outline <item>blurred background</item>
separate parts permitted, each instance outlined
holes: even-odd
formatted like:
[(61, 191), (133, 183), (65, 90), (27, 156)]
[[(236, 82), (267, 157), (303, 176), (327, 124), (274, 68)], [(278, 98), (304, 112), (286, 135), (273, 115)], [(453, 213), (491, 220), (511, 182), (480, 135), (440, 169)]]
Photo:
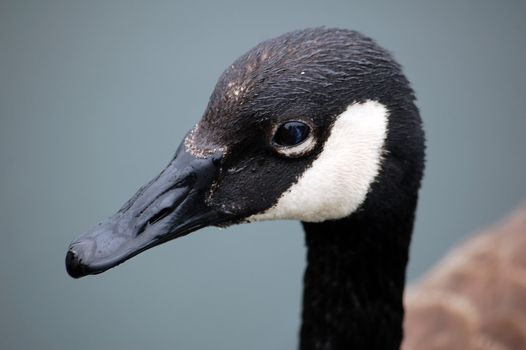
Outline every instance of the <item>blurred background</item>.
[(362, 30), (392, 52), (403, 66), (416, 92), (428, 139), (428, 161), (415, 228), (408, 280), (416, 280), (451, 248), (476, 231), (498, 221), (526, 198), (526, 110), (526, 1), (486, 1), (338, 1), (239, 1), (0, 1), (0, 349), (294, 349), (297, 344), (305, 252), (302, 230), (298, 222), (267, 222), (221, 229), (209, 228), (151, 250), (99, 276), (73, 280), (65, 274), (64, 258), (69, 242), (92, 225), (112, 214), (143, 184), (159, 172), (172, 156), (182, 137), (200, 118), (218, 76), (234, 59), (259, 42), (293, 29), (324, 25)]

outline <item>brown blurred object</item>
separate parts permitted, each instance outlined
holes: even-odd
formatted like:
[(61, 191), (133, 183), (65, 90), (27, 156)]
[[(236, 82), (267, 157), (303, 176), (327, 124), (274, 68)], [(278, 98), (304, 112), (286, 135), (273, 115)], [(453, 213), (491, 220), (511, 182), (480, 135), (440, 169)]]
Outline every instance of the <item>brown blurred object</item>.
[(405, 297), (406, 315), (404, 326), (405, 335), (402, 350), (512, 350), (526, 349), (526, 205), (523, 206), (500, 224), (470, 239), (452, 252), (421, 281), (407, 289)]

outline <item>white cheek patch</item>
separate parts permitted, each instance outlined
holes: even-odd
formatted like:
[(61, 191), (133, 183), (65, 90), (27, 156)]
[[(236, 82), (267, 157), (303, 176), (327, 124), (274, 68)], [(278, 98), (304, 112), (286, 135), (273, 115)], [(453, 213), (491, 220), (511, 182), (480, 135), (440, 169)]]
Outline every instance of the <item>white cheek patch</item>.
[(378, 102), (369, 100), (363, 103), (355, 103), (349, 106), (345, 112), (338, 116), (319, 156), (312, 164), (290, 188), (282, 194), (275, 205), (264, 212), (248, 217), (248, 221), (287, 219), (299, 220), (307, 222), (318, 222), (346, 217), (356, 210), (364, 201), (371, 185), (380, 171), (384, 144), (387, 133), (388, 111), (386, 107)]

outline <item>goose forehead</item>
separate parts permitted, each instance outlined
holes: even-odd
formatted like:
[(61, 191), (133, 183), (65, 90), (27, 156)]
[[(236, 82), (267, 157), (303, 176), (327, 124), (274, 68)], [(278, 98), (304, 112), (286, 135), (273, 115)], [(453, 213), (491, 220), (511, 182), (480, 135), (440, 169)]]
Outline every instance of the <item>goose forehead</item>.
[[(300, 32), (292, 32), (260, 44), (235, 61), (220, 77), (211, 96), (203, 117), (184, 143), (192, 153), (206, 155), (218, 150), (232, 149), (235, 144), (259, 135), (269, 122), (274, 123), (286, 118), (303, 117), (315, 119), (315, 124), (324, 128), (353, 101), (364, 101), (369, 98), (386, 100), (377, 94), (385, 90), (372, 90), (371, 86), (380, 86), (399, 73), (399, 68), (391, 59), (388, 53), (379, 48), (373, 41), (355, 32), (319, 28)], [(380, 71), (375, 67), (383, 67)]]
[(363, 81), (359, 78), (368, 75), (371, 79), (376, 76), (370, 74), (377, 62), (390, 67), (390, 57), (370, 40), (354, 32), (344, 31), (313, 30), (304, 32), (292, 33), (263, 42), (243, 55), (225, 70), (217, 82), (202, 120), (207, 124), (217, 127), (243, 115), (263, 115), (271, 111), (282, 111), (295, 102), (299, 104), (314, 100), (320, 106), (328, 106), (339, 98), (347, 100), (346, 106), (352, 93), (364, 89)]

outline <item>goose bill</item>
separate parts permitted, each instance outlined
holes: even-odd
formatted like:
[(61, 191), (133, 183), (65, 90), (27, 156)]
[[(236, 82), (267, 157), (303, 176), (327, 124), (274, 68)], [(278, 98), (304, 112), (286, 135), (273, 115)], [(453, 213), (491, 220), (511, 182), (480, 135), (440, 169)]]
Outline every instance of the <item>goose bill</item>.
[(222, 156), (219, 152), (206, 158), (198, 158), (186, 151), (184, 146), (180, 146), (176, 156), (160, 174), (136, 193), (116, 214), (87, 231), (70, 244), (66, 257), (66, 268), (70, 276), (77, 278), (91, 274), (98, 274), (121, 263), (143, 251), (167, 241), (185, 235), (202, 227), (222, 223), (231, 219), (227, 213), (221, 213), (206, 204), (206, 197), (218, 175)]

